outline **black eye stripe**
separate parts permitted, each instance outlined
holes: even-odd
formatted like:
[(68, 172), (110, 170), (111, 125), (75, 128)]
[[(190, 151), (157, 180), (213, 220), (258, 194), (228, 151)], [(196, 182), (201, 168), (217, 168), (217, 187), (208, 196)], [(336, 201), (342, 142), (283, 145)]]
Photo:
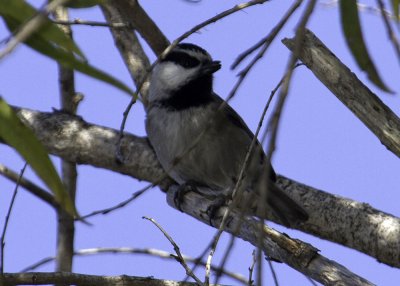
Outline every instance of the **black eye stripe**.
[(199, 65), (200, 63), (201, 62), (197, 59), (183, 52), (179, 52), (175, 51), (168, 54), (162, 61), (164, 62), (168, 61), (173, 62), (182, 66), (186, 68), (192, 68)]

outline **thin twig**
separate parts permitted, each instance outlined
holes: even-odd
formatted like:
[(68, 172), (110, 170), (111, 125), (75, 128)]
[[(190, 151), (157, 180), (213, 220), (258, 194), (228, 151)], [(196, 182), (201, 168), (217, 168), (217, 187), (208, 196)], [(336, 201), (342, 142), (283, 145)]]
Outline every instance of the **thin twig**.
[[(297, 59), (305, 33), (305, 28), (308, 21), (316, 4), (316, 0), (310, 0), (308, 3), (296, 29), (296, 41), (294, 53), (291, 54), (287, 67), (284, 78), (283, 82), (283, 86), (280, 92), (276, 106), (269, 123), (269, 127), (271, 128), (271, 135), (268, 146), (268, 151), (266, 155), (267, 161), (272, 162), (272, 157), (276, 147), (276, 140), (279, 128), (281, 115), (282, 113), (283, 107), (287, 97), (291, 80)], [(261, 259), (262, 253), (259, 246), (258, 256), (259, 260), (257, 278), (257, 285), (261, 285), (262, 281), (262, 272), (261, 270), (262, 266)], [(261, 194), (260, 205), (263, 209), (266, 205), (262, 203), (266, 201), (267, 193), (268, 192), (264, 191)], [(264, 227), (263, 220), (260, 220), (260, 224), (259, 231), (260, 229), (259, 243), (261, 246), (261, 239), (263, 232)], [(272, 167), (267, 165), (267, 170), (266, 175), (270, 172), (269, 168)]]
[[(230, 255), (231, 253), (232, 255), (232, 249), (233, 249), (236, 238), (234, 235), (230, 235), (230, 239), (228, 245), (225, 250), (222, 260), (219, 265), (219, 269), (224, 269)], [(223, 273), (221, 272), (216, 272), (216, 276), (214, 284), (218, 284), (221, 277)], [(212, 269), (212, 266), (211, 267)]]
[[(239, 174), (239, 178), (238, 181), (240, 185), (240, 181), (242, 177), (243, 178), (246, 167), (248, 163), (247, 163), (250, 158), (251, 153), (253, 148), (254, 148), (256, 141), (257, 143), (257, 138), (263, 123), (266, 113), (275, 94), (281, 85), (284, 79), (284, 76), (277, 85), (271, 92), (262, 114), (260, 118), (256, 132), (253, 138), (252, 144), (250, 145), (249, 149), (246, 154), (246, 157), (242, 166), (241, 173)], [(228, 212), (223, 215), (228, 217), (229, 213)], [(295, 68), (301, 65), (303, 64), (299, 64), (295, 66)], [(237, 189), (239, 185), (237, 185), (234, 190), (238, 190)], [(238, 225), (239, 229), (240, 225)], [(216, 284), (218, 281), (217, 279)], [(232, 195), (235, 196), (235, 194)], [(211, 259), (210, 262), (211, 264)]]
[(381, 0), (377, 0), (378, 5), (381, 12), (381, 15), (384, 22), (384, 24), (386, 28), (389, 40), (391, 41), (398, 58), (399, 61), (400, 59), (400, 45), (397, 37), (395, 32), (394, 32), (391, 24), (389, 21), (388, 16), (385, 12), (385, 5), (383, 1)]
[(172, 42), (171, 46), (180, 42), (184, 39), (195, 33), (206, 26), (215, 22), (232, 14), (258, 4), (262, 4), (271, 0), (253, 0), (240, 4), (236, 5), (233, 7), (220, 13), (213, 17), (212, 17), (205, 21), (195, 26), (188, 31), (184, 33)]
[(267, 259), (268, 264), (271, 271), (271, 272), (275, 286), (279, 286), (277, 274), (276, 273), (272, 263), (273, 263), (271, 259)]
[(70, 0), (54, 0), (50, 2), (33, 17), (28, 21), (26, 23), (18, 32), (14, 37), (9, 40), (6, 46), (0, 53), (0, 59), (1, 59), (13, 51), (19, 44), (27, 39), (35, 32), (44, 24), (46, 20), (48, 15), (52, 12), (59, 6), (65, 4)]
[(143, 216), (142, 218), (151, 221), (164, 235), (169, 241), (172, 245), (177, 255), (178, 256), (174, 256), (177, 261), (183, 266), (186, 272), (186, 274), (193, 278), (199, 285), (204, 285), (198, 277), (197, 277), (186, 263), (185, 260), (182, 255), (179, 247), (168, 233), (162, 228), (160, 224), (157, 223), (154, 219), (147, 217)]
[[(176, 259), (172, 253), (166, 251), (150, 248), (138, 248), (122, 247), (116, 248), (91, 248), (78, 250), (74, 252), (74, 256), (85, 256), (103, 254), (132, 254), (147, 255), (163, 259), (176, 261)], [(225, 276), (235, 280), (237, 282), (245, 285), (247, 282), (246, 278), (240, 274), (231, 272), (227, 270), (213, 265), (212, 269), (218, 273), (221, 273)], [(55, 256), (51, 256), (42, 259), (39, 261), (21, 270), (21, 272), (26, 272), (33, 271), (42, 266), (55, 260)], [(204, 261), (184, 255), (182, 255), (185, 261), (193, 264), (198, 263), (201, 265), (205, 265)]]
[[(248, 150), (240, 171), (236, 184), (233, 190), (232, 197), (234, 198), (236, 197), (236, 193), (244, 176), (245, 171), (247, 167), (250, 156), (255, 145), (257, 141), (257, 138), (267, 111), (274, 95), (281, 85), (286, 75), (280, 80), (280, 81), (272, 92), (265, 106), (259, 122), (258, 126)], [(225, 212), (221, 223), (219, 229), (213, 239), (212, 243), (212, 247), (209, 255), (207, 261), (208, 264), (211, 265), (212, 258), (213, 256), (220, 237), (227, 222), (230, 212), (234, 205), (233, 200), (228, 206)], [(236, 84), (230, 95), (232, 95), (230, 98), (234, 95), (236, 90), (238, 86)], [(239, 78), (238, 82), (241, 80)]]
[(20, 184), (20, 181), (23, 176), (24, 173), (27, 166), (26, 162), (20, 172), (19, 178), (15, 186), (12, 198), (6, 215), (4, 224), (1, 237), (0, 244), (1, 255), (0, 256), (0, 275), (3, 275), (4, 271), (4, 256), (5, 238), (7, 229), (11, 214), (12, 210)]
[[(256, 262), (257, 270), (257, 280), (256, 285), (262, 285), (263, 283), (262, 278), (263, 280), (263, 251), (262, 247), (263, 243), (264, 235), (263, 229), (264, 230), (265, 219), (259, 219), (258, 222), (258, 230), (260, 234), (258, 237), (256, 255), (257, 264)], [(261, 192), (261, 198), (257, 207), (261, 206), (263, 212), (266, 208), (265, 203), (267, 200), (267, 190)]]
[(314, 280), (309, 277), (305, 275), (306, 277), (313, 286), (318, 286), (318, 285)]
[[(208, 252), (211, 248), (212, 246), (212, 242), (207, 245), (207, 246), (203, 251), (196, 259), (196, 261), (193, 267), (192, 266), (192, 271), (194, 271), (198, 268), (197, 267), (201, 265), (202, 266), (206, 267), (206, 263), (202, 264), (199, 262), (203, 262), (203, 259)], [(184, 280), (185, 282), (188, 281), (189, 276), (187, 275)]]
[(316, 0), (310, 0), (296, 30), (296, 42), (294, 51), (291, 56), (289, 60), (285, 74), (282, 82), (283, 86), (281, 90), (279, 95), (277, 104), (272, 116), (269, 126), (271, 129), (271, 135), (268, 146), (267, 158), (271, 161), (273, 152), (274, 152), (275, 148), (276, 139), (279, 127), (280, 117), (287, 95), (289, 90), (289, 86), (293, 73), (294, 69), (300, 65), (296, 65), (297, 57), (300, 51), (302, 41), (304, 37), (305, 27), (307, 23), (316, 4)]
[(301, 4), (302, 4), (303, 0), (297, 0), (288, 10), (281, 19), (273, 28), (268, 35), (263, 38), (258, 42), (248, 49), (240, 54), (235, 60), (231, 66), (231, 69), (235, 69), (244, 59), (256, 50), (262, 46), (264, 46), (264, 50), (262, 54), (261, 52), (257, 57), (261, 57), (266, 51), (277, 35), (280, 31), (285, 25), (293, 14)]
[(111, 23), (95, 21), (76, 19), (72, 20), (50, 20), (55, 24), (68, 26), (77, 25), (82, 25), (96, 27), (104, 27), (119, 28), (123, 28), (130, 27), (129, 23)]
[[(380, 16), (382, 12), (381, 9), (362, 3), (357, 2), (357, 6), (359, 11), (361, 12), (365, 12), (369, 13), (373, 15)], [(338, 0), (330, 0), (332, 1), (322, 2), (319, 4), (321, 5), (328, 8), (333, 8), (333, 7), (337, 8), (338, 4)], [(389, 11), (390, 10), (385, 9), (383, 12), (386, 14), (387, 18), (394, 20), (396, 19), (396, 16)]]
[(13, 171), (2, 164), (0, 164), (0, 174), (4, 176), (6, 178), (16, 183), (17, 183), (19, 179), (19, 185), (35, 196), (47, 203), (56, 209), (57, 209), (61, 208), (59, 204), (51, 194), (37, 185), (31, 181), (25, 178), (21, 178), (19, 174)]
[[(109, 213), (121, 208), (124, 207), (139, 197), (143, 194), (148, 190), (152, 188), (162, 181), (162, 179), (161, 179), (157, 182), (149, 184), (145, 187), (138, 191), (132, 194), (130, 198), (123, 201), (111, 207), (95, 211), (92, 212), (86, 215), (80, 217), (80, 219), (86, 219), (100, 214), (104, 215), (109, 214)], [(167, 177), (166, 175), (165, 178)]]
[(256, 253), (255, 250), (253, 250), (252, 255), (252, 263), (248, 270), (249, 270), (248, 285), (248, 286), (252, 286), (254, 285), (254, 281), (252, 277), (253, 275), (255, 265), (257, 261)]
[[(284, 81), (288, 75), (287, 72), (281, 79), (278, 83), (276, 87), (271, 91), (270, 96), (264, 110), (259, 122), (256, 134), (258, 138), (258, 135), (262, 126), (262, 123), (271, 102), (274, 96), (281, 86)], [(257, 285), (262, 285), (262, 265), (263, 260), (262, 258), (263, 254), (262, 249), (262, 243), (263, 237), (261, 234), (259, 237), (257, 252), (257, 262), (258, 260), (257, 269)], [(257, 206), (261, 213), (265, 213), (266, 209), (267, 193), (268, 190), (264, 190), (266, 191), (261, 192), (261, 197)], [(265, 219), (259, 219), (259, 229), (260, 233), (263, 233), (264, 226), (265, 222)], [(271, 166), (267, 165), (267, 170), (265, 170), (265, 174), (269, 174)], [(303, 64), (296, 64), (293, 69), (297, 68), (299, 66)], [(268, 133), (264, 132), (263, 138)], [(268, 130), (268, 127), (265, 129)]]

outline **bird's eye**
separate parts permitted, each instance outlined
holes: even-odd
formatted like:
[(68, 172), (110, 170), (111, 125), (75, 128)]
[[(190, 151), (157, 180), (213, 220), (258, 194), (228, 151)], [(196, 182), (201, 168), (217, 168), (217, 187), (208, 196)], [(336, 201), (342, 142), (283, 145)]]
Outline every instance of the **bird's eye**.
[(192, 68), (198, 66), (200, 64), (199, 60), (196, 59), (190, 56), (186, 56), (182, 58), (177, 62), (181, 65), (186, 68)]
[(198, 66), (200, 63), (201, 62), (197, 59), (185, 53), (181, 52), (172, 52), (166, 56), (163, 61), (168, 61), (173, 62), (180, 65), (185, 68), (192, 68)]

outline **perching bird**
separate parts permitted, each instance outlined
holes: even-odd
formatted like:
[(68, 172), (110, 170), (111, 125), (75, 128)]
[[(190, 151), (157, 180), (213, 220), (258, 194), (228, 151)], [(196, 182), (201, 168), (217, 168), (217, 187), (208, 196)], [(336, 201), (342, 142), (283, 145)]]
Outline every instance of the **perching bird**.
[[(178, 45), (163, 59), (155, 66), (151, 75), (148, 99), (146, 126), (148, 137), (162, 166), (175, 181), (184, 186), (189, 185), (200, 191), (211, 190), (212, 195), (219, 197), (226, 197), (231, 195), (236, 183), (247, 152), (254, 136), (239, 115), (227, 104), (220, 111), (218, 109), (224, 101), (213, 91), (213, 73), (220, 69), (221, 65), (219, 61), (213, 61), (210, 55), (202, 48), (193, 44), (183, 43)], [(308, 219), (308, 215), (298, 204), (275, 185), (276, 175), (265, 155), (261, 145), (257, 142), (250, 158), (249, 163), (239, 189), (240, 201), (239, 205), (246, 214), (254, 215), (265, 218), (267, 212), (273, 213), (281, 223), (288, 226)], [(266, 204), (260, 205), (261, 192), (266, 190)]]

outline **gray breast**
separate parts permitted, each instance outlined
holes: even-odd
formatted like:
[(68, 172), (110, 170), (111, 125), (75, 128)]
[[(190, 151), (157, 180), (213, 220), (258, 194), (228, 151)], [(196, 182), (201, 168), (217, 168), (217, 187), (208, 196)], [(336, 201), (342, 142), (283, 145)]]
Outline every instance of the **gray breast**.
[[(214, 117), (214, 122), (210, 122), (215, 113), (209, 109), (201, 109), (201, 111), (193, 109), (189, 109), (184, 111), (172, 112), (162, 108), (154, 107), (149, 110), (146, 125), (150, 141), (154, 147), (159, 160), (164, 168), (170, 175), (174, 179), (179, 183), (183, 183), (188, 180), (192, 180), (215, 189), (226, 190), (232, 188), (244, 159), (249, 143), (250, 145), (251, 139), (245, 131), (232, 124), (223, 116), (218, 116)], [(177, 157), (180, 157), (179, 163), (171, 168)]]

